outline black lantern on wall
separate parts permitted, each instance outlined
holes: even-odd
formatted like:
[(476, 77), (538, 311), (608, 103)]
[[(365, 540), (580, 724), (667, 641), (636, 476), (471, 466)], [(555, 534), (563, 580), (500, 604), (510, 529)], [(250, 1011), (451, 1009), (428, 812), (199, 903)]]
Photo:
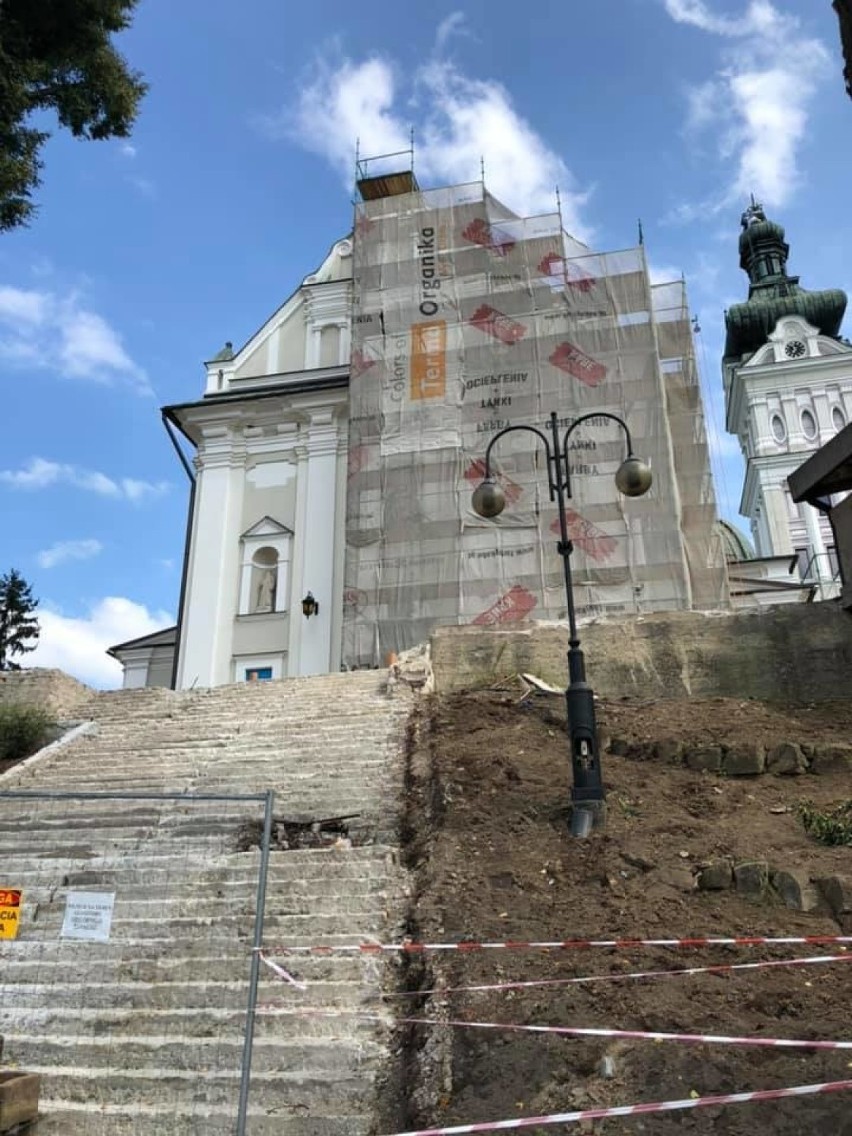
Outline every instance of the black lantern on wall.
[(309, 618), (313, 615), (318, 615), (319, 611), (319, 605), (312, 593), (308, 591), (301, 604), (303, 613), (306, 618)]

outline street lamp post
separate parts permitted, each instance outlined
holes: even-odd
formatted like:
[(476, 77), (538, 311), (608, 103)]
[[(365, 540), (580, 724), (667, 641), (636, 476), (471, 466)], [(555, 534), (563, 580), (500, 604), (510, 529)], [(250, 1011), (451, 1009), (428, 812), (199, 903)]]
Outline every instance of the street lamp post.
[(586, 680), (584, 658), (577, 630), (571, 567), (572, 543), (568, 534), (565, 503), (572, 498), (568, 442), (573, 430), (589, 419), (608, 418), (619, 426), (625, 437), (627, 454), (615, 474), (616, 487), (626, 496), (637, 497), (647, 492), (653, 481), (649, 466), (634, 455), (629, 429), (622, 419), (608, 412), (597, 411), (579, 417), (566, 430), (560, 446), (557, 414), (550, 414), (550, 441), (543, 431), (528, 425), (509, 426), (494, 435), (486, 448), (484, 480), (473, 493), (472, 504), (477, 514), (485, 518), (497, 517), (505, 508), (505, 494), (491, 473), (491, 451), (501, 437), (514, 431), (526, 431), (533, 434), (543, 443), (546, 453), (550, 500), (557, 502), (560, 530), (557, 550), (562, 558), (569, 625), (568, 677), (566, 700), (573, 784), (571, 830), (574, 835), (585, 836), (594, 827), (602, 827), (605, 821), (605, 793), (602, 780), (593, 692)]

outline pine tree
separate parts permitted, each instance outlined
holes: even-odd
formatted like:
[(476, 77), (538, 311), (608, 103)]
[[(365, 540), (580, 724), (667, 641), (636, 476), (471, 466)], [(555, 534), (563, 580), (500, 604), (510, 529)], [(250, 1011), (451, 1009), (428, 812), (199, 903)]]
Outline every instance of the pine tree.
[(39, 602), (32, 595), (31, 588), (16, 569), (0, 577), (0, 671), (21, 669), (19, 664), (13, 660), (13, 656), (34, 651), (40, 632), (38, 621), (34, 614)]
[(53, 114), (60, 125), (77, 138), (99, 140), (128, 136), (147, 87), (139, 74), (130, 69), (113, 42), (113, 37), (129, 27), (138, 0), (0, 0), (0, 232), (27, 224), (36, 209), (31, 196), (40, 183), (41, 153), (51, 133), (43, 128)]

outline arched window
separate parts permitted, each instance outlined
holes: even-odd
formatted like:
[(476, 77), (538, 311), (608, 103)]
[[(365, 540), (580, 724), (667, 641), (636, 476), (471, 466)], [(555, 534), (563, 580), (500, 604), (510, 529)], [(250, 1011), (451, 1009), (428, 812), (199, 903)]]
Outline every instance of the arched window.
[(835, 405), (832, 411), (832, 419), (834, 427), (838, 432), (846, 426), (846, 417), (841, 407)]
[(787, 438), (787, 432), (785, 423), (780, 414), (776, 413), (771, 417), (771, 427), (774, 439), (779, 444), (783, 444)]
[(801, 420), (802, 428), (805, 438), (810, 441), (815, 440), (817, 436), (817, 425), (814, 416), (810, 410), (804, 409), (801, 413)]

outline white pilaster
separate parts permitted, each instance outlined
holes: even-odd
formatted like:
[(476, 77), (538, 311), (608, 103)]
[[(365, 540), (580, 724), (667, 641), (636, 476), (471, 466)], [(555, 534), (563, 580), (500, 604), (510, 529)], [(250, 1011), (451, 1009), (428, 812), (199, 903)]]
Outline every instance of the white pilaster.
[(769, 555), (779, 556), (793, 553), (787, 507), (784, 491), (782, 487), (777, 485), (763, 485), (764, 509), (770, 548), (768, 550)]
[(804, 503), (802, 509), (808, 537), (808, 542), (811, 558), (809, 575), (820, 582), (831, 580), (831, 575), (826, 547), (821, 530), (819, 511), (809, 504)]
[(321, 341), (322, 327), (317, 325), (309, 325), (306, 332), (306, 352), (305, 365), (306, 369), (311, 369), (318, 368), (320, 364), (321, 350)]
[(305, 551), (305, 535), (308, 523), (308, 483), (309, 461), (307, 445), (298, 445), (294, 451), (297, 473), (295, 524), (295, 538), (293, 544), (292, 575), (292, 593), (291, 616), (289, 623), (288, 654), (288, 668), (290, 676), (304, 673), (301, 668), (301, 640), (303, 625), (306, 621), (301, 611), (301, 600), (305, 594), (304, 573)]
[(301, 624), (299, 674), (316, 674), (329, 672), (331, 662), (331, 633), (335, 598), (334, 587), (338, 426), (332, 410), (312, 412), (307, 441), (308, 461), (306, 503), (306, 524), (302, 532), (303, 565), (302, 570), (303, 588), (311, 591), (319, 605), (319, 614), (307, 619), (299, 612), (295, 621)]
[(344, 365), (349, 362), (351, 347), (351, 329), (349, 320), (347, 319), (338, 325), (340, 329), (340, 353), (339, 364)]
[(238, 536), (244, 481), (243, 442), (228, 426), (217, 425), (202, 428), (203, 441), (197, 459), (198, 477), (192, 553), (183, 626), (181, 660), (178, 677), (178, 688), (215, 686), (230, 681), (231, 632), (238, 599), (239, 575)]

